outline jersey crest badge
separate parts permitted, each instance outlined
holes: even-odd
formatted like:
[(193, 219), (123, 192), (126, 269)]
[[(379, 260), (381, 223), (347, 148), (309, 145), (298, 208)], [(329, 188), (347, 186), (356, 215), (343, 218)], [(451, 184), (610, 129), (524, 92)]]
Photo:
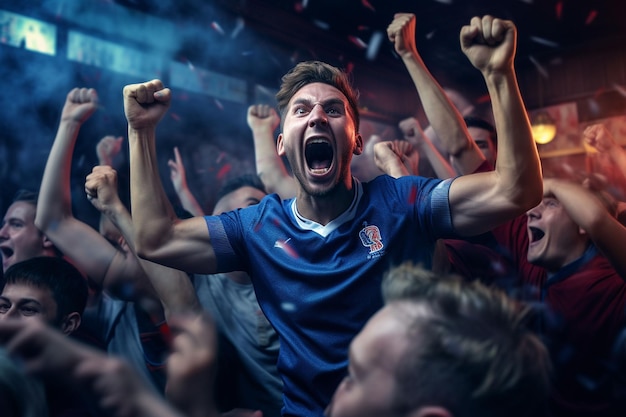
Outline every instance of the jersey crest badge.
[(366, 225), (359, 233), (360, 240), (364, 246), (369, 248), (369, 255), (371, 256), (379, 253), (385, 247), (382, 241), (382, 237), (378, 227), (374, 225)]

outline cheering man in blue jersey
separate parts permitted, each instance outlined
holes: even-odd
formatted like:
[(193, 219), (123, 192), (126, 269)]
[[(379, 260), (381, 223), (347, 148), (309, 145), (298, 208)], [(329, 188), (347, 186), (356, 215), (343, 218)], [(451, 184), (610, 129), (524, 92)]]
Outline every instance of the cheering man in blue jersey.
[[(282, 123), (277, 142), (278, 153), (287, 157), (297, 182), (297, 197), (282, 201), (273, 194), (256, 205), (224, 214), (180, 220), (176, 218), (159, 179), (155, 142), (155, 128), (169, 107), (172, 93), (158, 80), (124, 87), (124, 107), (129, 126), (132, 212), (138, 253), (146, 259), (190, 272), (209, 274), (243, 269), (250, 275), (263, 311), (279, 334), (281, 348), (278, 364), (284, 383), (284, 416), (320, 416), (345, 373), (350, 341), (382, 304), (380, 285), (383, 271), (405, 259), (428, 265), (436, 238), (468, 236), (484, 232), (536, 206), (543, 196), (540, 164), (517, 83), (513, 63), (516, 46), (516, 29), (512, 22), (486, 16), (474, 19), (461, 30), (461, 47), (471, 62), (483, 74), (493, 103), (499, 153), (495, 171), (443, 181), (412, 176), (395, 179), (384, 175), (364, 184), (351, 176), (350, 160), (363, 151), (356, 94), (342, 71), (323, 62), (301, 62), (284, 76), (277, 96)], [(401, 42), (402, 30), (389, 39)]]

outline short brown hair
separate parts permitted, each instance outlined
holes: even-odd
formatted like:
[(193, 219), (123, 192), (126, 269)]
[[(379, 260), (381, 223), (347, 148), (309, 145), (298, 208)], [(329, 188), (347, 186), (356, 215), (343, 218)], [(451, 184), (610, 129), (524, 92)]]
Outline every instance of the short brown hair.
[(414, 303), (425, 308), (426, 313), (417, 316), (410, 325), (408, 333), (409, 347), (396, 372), (397, 388), (394, 398), (394, 407), (400, 412), (407, 412), (423, 405), (441, 405), (455, 416), (532, 416), (545, 414), (549, 394), (551, 365), (547, 350), (538, 337), (531, 333), (525, 324), (529, 310), (506, 297), (504, 293), (488, 288), (479, 282), (466, 282), (454, 275), (439, 275), (408, 263), (388, 271), (383, 282), (383, 293), (386, 303)]
[(276, 95), (279, 111), (281, 115), (281, 124), (284, 120), (289, 102), (294, 95), (303, 87), (309, 84), (316, 83), (324, 83), (332, 86), (336, 88), (344, 94), (348, 101), (350, 113), (354, 121), (356, 131), (359, 131), (360, 119), (358, 108), (358, 92), (352, 86), (347, 74), (338, 68), (323, 62), (317, 61), (306, 61), (298, 64), (282, 77), (282, 81), (280, 89)]

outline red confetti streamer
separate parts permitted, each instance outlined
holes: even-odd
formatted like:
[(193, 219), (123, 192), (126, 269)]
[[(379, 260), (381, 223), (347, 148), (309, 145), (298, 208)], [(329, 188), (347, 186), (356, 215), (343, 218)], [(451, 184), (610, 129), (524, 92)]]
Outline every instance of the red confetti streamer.
[(591, 10), (585, 22), (586, 25), (588, 25), (592, 23), (595, 19), (597, 17), (598, 13), (596, 10)]
[(231, 171), (232, 167), (232, 165), (230, 164), (226, 164), (218, 171), (217, 175), (217, 179), (222, 179)]
[(558, 1), (555, 7), (556, 15), (557, 19), (561, 19), (563, 7), (563, 3), (562, 1)]
[(294, 10), (298, 13), (304, 12), (303, 11), (304, 9), (304, 5), (300, 2), (295, 2), (294, 6)]
[(349, 41), (356, 45), (358, 47), (362, 49), (365, 49), (367, 46), (367, 44), (362, 40), (358, 37), (350, 35), (351, 36), (348, 36)]
[(354, 69), (354, 63), (350, 62), (348, 62), (346, 66), (345, 71), (347, 74), (351, 74)]
[(415, 186), (414, 185), (411, 189), (410, 194), (409, 192), (408, 203), (410, 205), (414, 205), (417, 197), (417, 187)]
[(486, 95), (481, 96), (476, 99), (476, 104), (480, 104), (487, 103), (491, 101), (489, 94), (484, 94)]
[(362, 0), (362, 5), (367, 8), (373, 11), (374, 12), (376, 12), (375, 8), (366, 0)]

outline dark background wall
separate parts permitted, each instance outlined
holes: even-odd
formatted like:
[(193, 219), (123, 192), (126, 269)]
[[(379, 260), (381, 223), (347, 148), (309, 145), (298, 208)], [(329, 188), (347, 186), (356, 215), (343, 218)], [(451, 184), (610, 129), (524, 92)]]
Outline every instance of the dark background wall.
[[(84, 179), (96, 162), (95, 145), (106, 134), (125, 136), (126, 129), (121, 96), (123, 85), (160, 77), (171, 87), (173, 62), (188, 69), (182, 77), (201, 85), (211, 80), (202, 71), (221, 74), (243, 82), (243, 99), (216, 95), (212, 89), (202, 92), (174, 86), (174, 101), (168, 116), (158, 128), (159, 163), (168, 195), (176, 201), (168, 177), (167, 162), (175, 145), (181, 149), (192, 191), (208, 211), (212, 207), (218, 186), (232, 175), (254, 171), (252, 140), (245, 121), (247, 105), (260, 101), (270, 102), (283, 74), (300, 60), (320, 59), (349, 70), (361, 94), (360, 103), (366, 118), (392, 134), (399, 119), (414, 115), (427, 124), (408, 75), (386, 39), (385, 30), (397, 11), (415, 12), (417, 19), (417, 44), (427, 64), (442, 85), (460, 92), (480, 113), (489, 114), (490, 109), (482, 79), (459, 50), (458, 31), (472, 16), (489, 13), (516, 21), (519, 31), (516, 65), (521, 89), (529, 109), (574, 101), (581, 123), (626, 114), (626, 52), (624, 48), (626, 10), (623, 1), (524, 1), (518, 0), (418, 1), (314, 0), (240, 1), (54, 0), (39, 2), (1, 0), (0, 9), (55, 25), (56, 52), (53, 56), (28, 50), (25, 44), (12, 45), (1, 33), (0, 48), (2, 91), (0, 95), (0, 203), (3, 213), (17, 188), (37, 189), (67, 91), (76, 86), (97, 88), (102, 106), (83, 128), (74, 155), (72, 182), (75, 211), (85, 218), (94, 219), (96, 214), (86, 201), (82, 191)], [(79, 61), (69, 39), (75, 32), (139, 52), (125, 56), (121, 64), (111, 55), (99, 55), (85, 46)], [(127, 195), (127, 150), (117, 163), (123, 195)], [(111, 70), (113, 61), (132, 70)], [(575, 164), (584, 165), (585, 155), (578, 154)]]

